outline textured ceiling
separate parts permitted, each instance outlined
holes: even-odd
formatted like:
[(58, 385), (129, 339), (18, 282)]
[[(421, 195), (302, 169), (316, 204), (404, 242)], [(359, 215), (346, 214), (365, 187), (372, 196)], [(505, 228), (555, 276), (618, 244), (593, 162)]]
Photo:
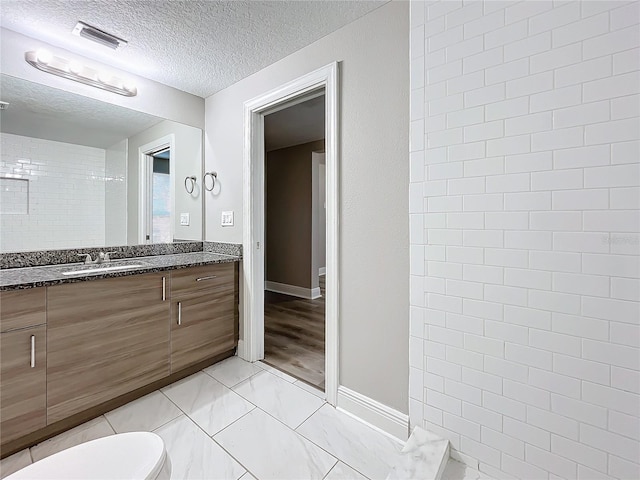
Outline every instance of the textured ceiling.
[(307, 143), (325, 138), (325, 96), (323, 95), (265, 116), (264, 127), (265, 147), (266, 151)]
[(0, 132), (101, 148), (107, 148), (162, 121), (163, 119), (108, 103), (5, 75), (0, 75), (0, 100), (11, 103), (7, 110), (0, 111)]
[[(208, 96), (246, 77), (351, 22), (383, 4), (388, 0), (365, 1), (321, 0), (294, 1), (144, 0), (94, 0), (72, 1), (48, 0), (1, 0), (0, 5), (0, 23), (3, 27), (92, 58), (101, 62), (202, 97)], [(128, 46), (116, 51), (70, 34), (78, 19), (130, 41)]]

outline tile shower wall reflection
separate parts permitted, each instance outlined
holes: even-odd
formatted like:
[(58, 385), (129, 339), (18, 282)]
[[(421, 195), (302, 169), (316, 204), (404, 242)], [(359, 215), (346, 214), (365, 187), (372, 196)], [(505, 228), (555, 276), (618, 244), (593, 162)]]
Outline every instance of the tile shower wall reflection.
[[(101, 246), (105, 244), (105, 150), (101, 149), (2, 133), (0, 137), (0, 148), (2, 155), (0, 166), (0, 177), (15, 177), (29, 180), (29, 214), (0, 214), (0, 251), (20, 251), (47, 248), (70, 248), (82, 246)], [(3, 205), (2, 212), (11, 211), (11, 207)]]
[(110, 246), (115, 245), (123, 245), (127, 244), (127, 217), (126, 213), (127, 207), (127, 188), (126, 181), (128, 140), (125, 139), (120, 142), (106, 149), (105, 180), (105, 240), (104, 245)]
[(0, 177), (0, 214), (28, 214), (29, 200), (29, 180), (20, 178), (10, 178)]

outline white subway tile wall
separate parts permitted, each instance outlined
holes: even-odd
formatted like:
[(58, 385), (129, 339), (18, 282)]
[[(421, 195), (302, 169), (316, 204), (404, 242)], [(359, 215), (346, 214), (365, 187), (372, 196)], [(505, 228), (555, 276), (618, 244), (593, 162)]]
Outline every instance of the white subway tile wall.
[(29, 180), (20, 178), (0, 177), (0, 214), (27, 214), (29, 209)]
[[(0, 177), (10, 177), (28, 180), (28, 213), (14, 214), (0, 214), (0, 249), (5, 252), (12, 251), (99, 246), (105, 245), (105, 150), (101, 149), (4, 133), (0, 135), (1, 162), (0, 167)], [(2, 212), (10, 208), (3, 206)]]
[(127, 245), (127, 184), (126, 180), (128, 140), (126, 139), (106, 149), (105, 168), (105, 238), (104, 245)]
[(531, 479), (582, 478), (640, 479), (640, 1), (505, 1), (479, 0), (411, 1), (411, 82), (412, 126), (410, 194), (411, 258), (410, 420), (451, 440), (453, 456), (494, 477)]

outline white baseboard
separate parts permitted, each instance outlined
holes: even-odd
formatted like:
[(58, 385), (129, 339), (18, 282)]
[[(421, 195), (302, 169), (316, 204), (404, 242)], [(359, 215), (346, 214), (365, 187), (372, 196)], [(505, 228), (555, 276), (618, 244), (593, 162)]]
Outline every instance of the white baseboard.
[(402, 413), (361, 394), (340, 385), (338, 389), (337, 408), (358, 418), (368, 424), (388, 435), (404, 443), (409, 437), (409, 419), (408, 415)]
[(321, 297), (321, 292), (319, 287), (311, 289), (303, 287), (270, 281), (265, 281), (265, 290), (306, 299), (316, 299)]
[(326, 267), (320, 267), (319, 270), (319, 276), (322, 276), (326, 275)]

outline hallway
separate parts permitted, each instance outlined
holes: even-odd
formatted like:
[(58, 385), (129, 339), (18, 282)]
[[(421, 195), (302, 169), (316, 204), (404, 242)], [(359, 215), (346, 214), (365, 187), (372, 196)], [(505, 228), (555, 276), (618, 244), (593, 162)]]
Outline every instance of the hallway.
[(272, 292), (265, 291), (265, 357), (264, 362), (285, 372), (305, 382), (324, 390), (325, 382), (325, 276), (320, 276), (321, 298), (310, 300)]

